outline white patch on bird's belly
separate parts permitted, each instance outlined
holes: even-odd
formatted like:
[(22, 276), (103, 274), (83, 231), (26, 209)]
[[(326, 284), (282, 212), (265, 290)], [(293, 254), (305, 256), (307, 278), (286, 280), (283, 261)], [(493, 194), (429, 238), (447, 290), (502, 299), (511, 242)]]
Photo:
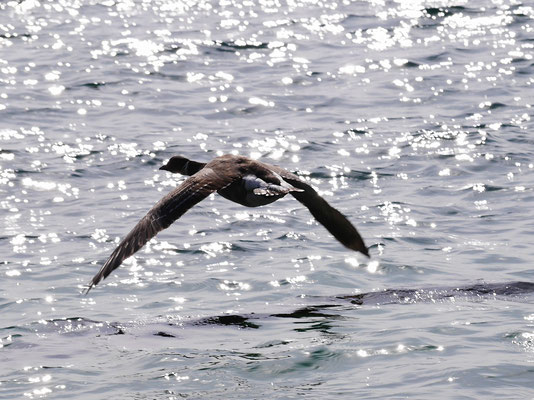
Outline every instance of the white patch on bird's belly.
[(247, 175), (242, 178), (244, 183), (244, 187), (247, 193), (246, 198), (247, 204), (250, 206), (259, 206), (269, 204), (286, 195), (288, 190), (278, 185), (268, 183), (254, 175)]
[(244, 187), (247, 192), (251, 192), (255, 189), (259, 188), (263, 188), (267, 186), (267, 183), (261, 179), (254, 175), (247, 175), (242, 178), (244, 182)]
[(253, 190), (253, 192), (255, 195), (264, 196), (269, 196), (278, 195), (281, 193), (276, 191), (275, 191), (265, 188), (257, 188)]

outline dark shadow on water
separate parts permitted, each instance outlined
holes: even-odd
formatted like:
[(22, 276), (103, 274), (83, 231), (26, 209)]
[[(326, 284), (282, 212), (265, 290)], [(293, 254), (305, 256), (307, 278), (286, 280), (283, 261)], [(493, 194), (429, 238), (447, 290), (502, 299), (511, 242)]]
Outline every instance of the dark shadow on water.
[[(521, 302), (531, 300), (530, 296), (534, 293), (534, 282), (515, 281), (502, 283), (477, 283), (465, 286), (412, 289), (402, 288), (348, 295), (318, 296), (305, 297), (308, 301), (319, 303), (301, 307), (289, 312), (216, 315), (188, 321), (180, 324), (155, 322), (154, 336), (165, 338), (179, 338), (175, 330), (190, 327), (231, 327), (239, 329), (260, 329), (262, 323), (273, 320), (290, 319), (294, 325), (293, 329), (298, 332), (317, 331), (330, 335), (335, 322), (348, 318), (347, 313), (357, 312), (361, 307), (369, 306), (404, 305), (427, 303), (442, 303), (452, 301), (478, 302), (492, 300)], [(48, 334), (53, 332), (65, 335), (83, 337), (87, 335), (105, 336), (126, 335), (130, 329), (136, 330), (136, 323), (97, 321), (82, 317), (67, 317), (35, 322), (28, 325), (0, 327), (0, 338), (10, 337), (10, 341), (4, 340), (4, 347), (26, 347), (34, 345), (25, 340), (30, 333)], [(172, 327), (173, 333), (165, 332), (166, 327)]]
[(248, 315), (231, 315), (215, 316), (199, 319), (192, 322), (191, 325), (198, 326), (208, 325), (231, 326), (235, 326), (241, 328), (257, 329), (261, 326), (249, 321), (252, 319), (258, 319), (261, 317), (257, 317), (253, 314)]
[(509, 283), (493, 283), (495, 284), (481, 283), (463, 287), (449, 288), (409, 289), (387, 289), (383, 291), (365, 293), (354, 295), (340, 296), (336, 296), (337, 299), (348, 301), (352, 304), (361, 305), (365, 305), (374, 304), (378, 305), (391, 304), (408, 304), (426, 302), (445, 301), (453, 298), (461, 300), (471, 301), (487, 299), (489, 297), (495, 297), (499, 296), (503, 299), (509, 297), (515, 297), (534, 293), (534, 283), (528, 282), (511, 282)]
[[(523, 297), (534, 293), (534, 283), (517, 281), (504, 283), (481, 283), (460, 287), (451, 287), (416, 289), (388, 289), (381, 291), (364, 293), (352, 295), (339, 295), (328, 297), (308, 297), (312, 300), (320, 298), (323, 304), (307, 306), (287, 313), (230, 315), (209, 317), (187, 323), (194, 326), (204, 325), (235, 326), (242, 328), (260, 328), (259, 321), (275, 318), (287, 318), (308, 322), (313, 321), (314, 325), (303, 330), (317, 329), (322, 330), (328, 330), (328, 326), (321, 326), (320, 319), (329, 321), (345, 318), (331, 309), (347, 306), (347, 303), (358, 306), (374, 305), (407, 304), (444, 302), (453, 300), (478, 301), (496, 299), (503, 300), (512, 299), (518, 301)], [(334, 312), (324, 312), (329, 309)]]

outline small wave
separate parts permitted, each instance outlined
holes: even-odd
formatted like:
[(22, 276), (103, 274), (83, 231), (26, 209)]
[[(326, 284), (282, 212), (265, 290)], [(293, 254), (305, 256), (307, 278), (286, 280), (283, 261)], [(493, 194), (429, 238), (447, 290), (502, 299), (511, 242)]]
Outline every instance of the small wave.
[(268, 49), (268, 43), (262, 42), (254, 42), (246, 41), (248, 42), (240, 41), (241, 42), (233, 41), (215, 41), (215, 45), (219, 48), (216, 48), (221, 51), (229, 51), (234, 52), (240, 50), (245, 50), (250, 49), (254, 50), (263, 49)]

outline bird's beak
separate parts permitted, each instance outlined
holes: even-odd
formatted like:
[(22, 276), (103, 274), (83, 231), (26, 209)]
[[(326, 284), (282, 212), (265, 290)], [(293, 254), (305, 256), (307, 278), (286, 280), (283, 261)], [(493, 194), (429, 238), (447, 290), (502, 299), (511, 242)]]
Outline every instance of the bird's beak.
[(164, 170), (169, 171), (169, 168), (168, 170), (167, 165), (164, 165), (160, 167), (159, 170)]

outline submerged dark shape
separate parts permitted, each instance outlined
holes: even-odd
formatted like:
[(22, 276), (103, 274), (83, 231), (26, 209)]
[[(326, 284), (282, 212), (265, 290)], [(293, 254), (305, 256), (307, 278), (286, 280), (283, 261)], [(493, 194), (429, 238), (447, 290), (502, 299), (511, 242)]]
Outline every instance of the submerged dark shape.
[(382, 291), (363, 293), (353, 295), (337, 296), (335, 298), (349, 301), (353, 304), (359, 305), (372, 304), (407, 304), (433, 301), (438, 301), (456, 298), (483, 298), (486, 296), (504, 296), (508, 297), (519, 296), (534, 293), (534, 282), (516, 281), (511, 282), (499, 283), (489, 283), (483, 282), (465, 286), (453, 287), (443, 287), (415, 289), (387, 289)]
[[(226, 326), (235, 325), (241, 328), (261, 328), (263, 321), (274, 318), (284, 318), (300, 320), (295, 330), (301, 331), (313, 329), (328, 332), (332, 326), (331, 321), (343, 319), (353, 310), (357, 311), (362, 306), (408, 305), (426, 303), (441, 303), (449, 301), (476, 301), (499, 300), (530, 301), (530, 297), (534, 292), (534, 282), (519, 281), (492, 283), (483, 282), (455, 287), (437, 287), (413, 289), (409, 288), (392, 288), (380, 291), (348, 295), (322, 296), (306, 296), (312, 303), (292, 311), (273, 313), (248, 313), (250, 314), (212, 316), (188, 322), (192, 326), (212, 325)], [(353, 309), (347, 307), (346, 302), (358, 306)], [(308, 320), (314, 324), (301, 324)]]
[(260, 162), (243, 156), (224, 155), (214, 159), (208, 163), (199, 163), (180, 156), (173, 157), (159, 169), (191, 176), (179, 186), (165, 196), (150, 210), (124, 238), (89, 284), (86, 293), (114, 270), (119, 267), (124, 260), (132, 255), (142, 247), (160, 231), (168, 227), (189, 209), (212, 193), (217, 192), (225, 198), (248, 207), (255, 207), (272, 203), (289, 193), (309, 209), (312, 215), (340, 242), (349, 249), (360, 252), (369, 257), (368, 250), (358, 232), (345, 216), (331, 206), (310, 186), (295, 175), (280, 167)]

